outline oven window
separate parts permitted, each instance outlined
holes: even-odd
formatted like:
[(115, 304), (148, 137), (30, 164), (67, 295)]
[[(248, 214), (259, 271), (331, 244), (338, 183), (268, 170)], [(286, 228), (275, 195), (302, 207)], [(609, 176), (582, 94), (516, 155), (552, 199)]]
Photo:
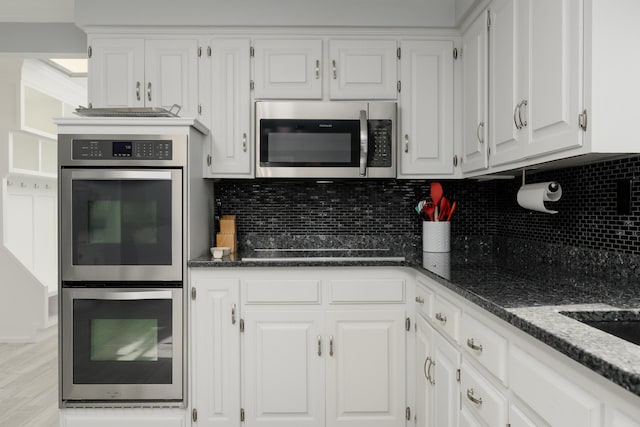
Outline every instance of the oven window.
[(72, 187), (72, 234), (73, 242), (72, 253), (74, 265), (172, 265), (172, 186), (170, 180), (72, 180)]
[(171, 384), (172, 380), (173, 339), (172, 322), (172, 299), (110, 300), (104, 299), (73, 299), (73, 383), (78, 384)]
[(297, 166), (312, 167), (353, 167), (359, 165), (360, 145), (360, 126), (359, 121), (351, 120), (329, 120), (325, 121), (311, 120), (281, 119), (261, 119), (260, 124), (261, 139), (260, 148), (260, 162), (262, 166), (283, 166), (293, 167)]
[(92, 319), (90, 336), (91, 340), (90, 349), (90, 361), (158, 361), (158, 321), (154, 319)]

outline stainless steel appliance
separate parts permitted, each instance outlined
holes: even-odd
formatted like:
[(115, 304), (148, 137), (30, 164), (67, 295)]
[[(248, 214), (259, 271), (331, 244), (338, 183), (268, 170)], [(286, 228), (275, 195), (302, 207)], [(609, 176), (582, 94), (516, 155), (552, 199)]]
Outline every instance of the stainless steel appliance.
[(280, 178), (394, 178), (396, 174), (396, 135), (397, 107), (395, 102), (325, 102), (302, 101), (298, 102), (256, 102), (256, 176)]
[[(189, 151), (188, 135), (108, 134), (60, 134), (58, 139), (59, 183), (60, 297), (60, 348), (61, 406), (184, 406), (186, 402), (186, 308), (185, 289), (188, 219), (190, 213), (186, 201), (191, 186), (198, 185), (187, 166), (188, 159), (195, 156)], [(196, 155), (201, 156), (200, 146)]]
[(183, 169), (185, 162), (186, 136), (115, 136), (107, 139), (103, 136), (61, 135), (59, 142), (60, 182), (60, 214), (61, 269), (63, 281), (103, 281), (152, 280), (179, 281), (183, 280)]
[(62, 382), (62, 400), (71, 405), (94, 405), (98, 402), (138, 402), (143, 401), (169, 404), (181, 402), (183, 395), (182, 371), (183, 363), (183, 301), (181, 284), (177, 283), (174, 287), (94, 287), (66, 287), (62, 289), (63, 330), (71, 332), (63, 334), (62, 341)]

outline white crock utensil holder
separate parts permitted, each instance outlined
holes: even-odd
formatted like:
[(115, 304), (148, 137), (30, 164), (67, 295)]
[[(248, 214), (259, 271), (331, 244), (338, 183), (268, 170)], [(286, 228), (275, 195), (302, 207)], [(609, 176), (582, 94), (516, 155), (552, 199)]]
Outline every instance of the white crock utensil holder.
[(450, 221), (423, 221), (423, 252), (450, 252)]

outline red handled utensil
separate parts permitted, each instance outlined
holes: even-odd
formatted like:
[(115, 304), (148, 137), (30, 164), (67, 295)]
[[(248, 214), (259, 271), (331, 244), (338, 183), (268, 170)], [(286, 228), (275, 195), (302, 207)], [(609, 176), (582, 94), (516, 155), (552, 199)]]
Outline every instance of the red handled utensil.
[(456, 208), (457, 204), (457, 203), (455, 200), (451, 205), (450, 210), (449, 208), (448, 214), (446, 220), (449, 222)]

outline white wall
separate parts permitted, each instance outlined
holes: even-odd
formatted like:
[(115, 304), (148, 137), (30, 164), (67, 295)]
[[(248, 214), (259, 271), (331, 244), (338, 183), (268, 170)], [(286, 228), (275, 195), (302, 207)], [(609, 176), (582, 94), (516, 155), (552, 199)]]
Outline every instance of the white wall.
[(117, 25), (128, 26), (303, 26), (311, 25), (332, 26), (453, 27), (454, 26), (455, 0), (179, 0), (75, 0), (75, 23), (81, 27)]
[(85, 33), (72, 23), (26, 23), (0, 22), (0, 54), (18, 54), (22, 56), (41, 57), (56, 55), (61, 55), (67, 57), (86, 57), (87, 42)]

